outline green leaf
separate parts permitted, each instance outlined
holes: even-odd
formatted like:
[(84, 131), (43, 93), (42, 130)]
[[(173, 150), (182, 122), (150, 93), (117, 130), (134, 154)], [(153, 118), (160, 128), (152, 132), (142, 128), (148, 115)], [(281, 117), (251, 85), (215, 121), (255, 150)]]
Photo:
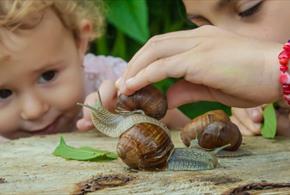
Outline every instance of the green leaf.
[(66, 144), (63, 137), (61, 136), (59, 145), (56, 148), (53, 153), (53, 155), (58, 156), (64, 158), (68, 160), (90, 161), (96, 161), (113, 160), (118, 158), (117, 154), (110, 152), (102, 150), (96, 149), (89, 147), (85, 147), (77, 148), (70, 146)]
[(261, 133), (263, 137), (268, 138), (274, 138), (276, 134), (277, 124), (277, 122), (275, 110), (273, 104), (270, 104), (266, 106), (263, 112), (264, 123), (263, 124), (261, 129)]
[(115, 26), (120, 30), (132, 38), (139, 42), (144, 43), (149, 37), (148, 14), (146, 1), (144, 0), (106, 0), (107, 5), (108, 9), (107, 18), (109, 22)]
[(105, 153), (107, 158), (116, 159), (118, 158), (118, 155), (117, 154), (113, 152), (109, 152), (104, 150), (101, 150), (93, 148), (86, 146), (82, 147), (79, 148), (81, 149), (94, 152), (98, 153), (100, 152)]
[(207, 112), (213, 110), (221, 110), (225, 111), (226, 114), (230, 116), (231, 114), (231, 107), (225, 105), (217, 102), (201, 101), (197, 102), (183, 105), (178, 108), (181, 111), (187, 116), (190, 118), (194, 118)]
[(126, 45), (124, 36), (122, 32), (121, 31), (117, 31), (116, 40), (115, 38), (114, 46), (111, 53), (112, 53), (113, 56), (115, 56), (125, 59), (127, 58), (126, 53)]

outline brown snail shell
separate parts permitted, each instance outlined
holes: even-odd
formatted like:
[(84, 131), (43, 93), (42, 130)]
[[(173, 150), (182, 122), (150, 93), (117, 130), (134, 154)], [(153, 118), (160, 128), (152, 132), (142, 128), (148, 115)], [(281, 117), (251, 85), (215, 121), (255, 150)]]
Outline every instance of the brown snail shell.
[(231, 122), (227, 122), (215, 121), (207, 126), (204, 130), (199, 136), (198, 139), (198, 143), (202, 148), (211, 149), (223, 146), (229, 144), (231, 145), (225, 148), (227, 150), (234, 151), (238, 149), (241, 144), (242, 140), (242, 136), (238, 128), (235, 124)]
[(221, 110), (215, 110), (206, 113), (192, 120), (192, 122), (186, 125), (181, 131), (180, 135), (183, 142), (186, 146), (190, 146), (192, 140), (196, 138), (198, 139), (198, 144), (203, 148), (212, 149), (230, 144), (230, 146), (226, 147), (225, 150), (229, 150), (233, 151), (238, 149), (241, 144), (242, 140), (242, 136), (237, 126), (231, 122), (229, 118), (225, 112)]
[(117, 102), (117, 108), (121, 108), (130, 111), (139, 110), (143, 110), (145, 114), (151, 117), (158, 119), (158, 120), (164, 117), (166, 113), (167, 109), (167, 100), (165, 95), (164, 95), (157, 89), (151, 85), (149, 85), (129, 96), (124, 95), (122, 94), (118, 97)]
[(119, 141), (117, 147), (117, 152), (122, 161), (130, 167), (135, 169), (148, 170), (161, 170), (167, 168), (167, 160), (174, 148), (174, 146), (170, 138), (166, 132), (161, 128), (155, 125), (146, 123), (142, 123), (134, 126), (130, 129), (125, 132), (120, 136)]
[(222, 110), (212, 110), (214, 111), (210, 111), (202, 115), (197, 117), (194, 119), (181, 130), (180, 135), (181, 139), (185, 145), (189, 147), (192, 140), (196, 138), (196, 136), (201, 134), (201, 133), (204, 129), (206, 127), (211, 123), (215, 121), (229, 122), (230, 120), (226, 113)]

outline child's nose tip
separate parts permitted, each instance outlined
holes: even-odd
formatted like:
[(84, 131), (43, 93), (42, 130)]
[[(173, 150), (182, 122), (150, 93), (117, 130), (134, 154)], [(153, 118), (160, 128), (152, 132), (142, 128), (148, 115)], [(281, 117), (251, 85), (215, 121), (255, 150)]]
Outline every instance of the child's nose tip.
[(49, 106), (45, 103), (35, 102), (33, 104), (29, 104), (23, 105), (21, 113), (21, 117), (25, 120), (35, 120), (41, 117), (49, 110)]

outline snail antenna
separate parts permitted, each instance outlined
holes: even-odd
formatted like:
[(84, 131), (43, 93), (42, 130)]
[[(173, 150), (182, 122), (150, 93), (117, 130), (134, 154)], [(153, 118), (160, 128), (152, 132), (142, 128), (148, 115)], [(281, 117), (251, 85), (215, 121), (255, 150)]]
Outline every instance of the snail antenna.
[(100, 93), (99, 89), (97, 89), (97, 93), (100, 104), (103, 106), (103, 105)]
[(213, 153), (216, 154), (225, 148), (231, 146), (231, 144), (226, 144), (226, 145), (219, 147), (213, 150)]

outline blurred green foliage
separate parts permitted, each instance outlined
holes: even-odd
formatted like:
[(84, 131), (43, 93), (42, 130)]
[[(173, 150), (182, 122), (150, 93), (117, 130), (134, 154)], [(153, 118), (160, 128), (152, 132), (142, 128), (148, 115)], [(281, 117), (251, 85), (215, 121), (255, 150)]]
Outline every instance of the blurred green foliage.
[(184, 7), (181, 0), (108, 0), (104, 0), (106, 16), (108, 22), (105, 31), (105, 36), (97, 40), (95, 45), (93, 47), (93, 51), (98, 54), (109, 55), (120, 57), (128, 61), (142, 46), (149, 38), (155, 35), (178, 30), (195, 28), (196, 26), (186, 20)]
[[(95, 54), (110, 55), (120, 57), (128, 61), (146, 42), (151, 37), (158, 34), (175, 31), (194, 28), (197, 27), (186, 19), (185, 9), (181, 0), (105, 0), (106, 16), (108, 23), (103, 37), (97, 40), (90, 50)], [(179, 109), (189, 117), (193, 118), (207, 111), (215, 109), (223, 109), (230, 115), (230, 108), (219, 103), (207, 102), (198, 102), (181, 106)], [(168, 88), (176, 80), (172, 79), (167, 79), (154, 85), (165, 93)]]

